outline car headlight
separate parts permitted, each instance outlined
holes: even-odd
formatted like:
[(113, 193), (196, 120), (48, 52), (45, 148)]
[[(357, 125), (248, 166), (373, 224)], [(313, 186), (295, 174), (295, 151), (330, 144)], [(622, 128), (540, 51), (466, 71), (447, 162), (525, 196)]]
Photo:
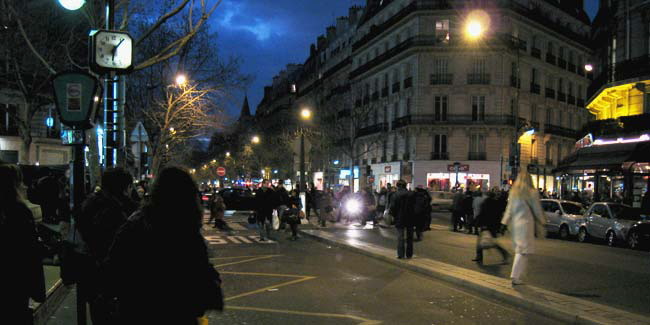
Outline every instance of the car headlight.
[(346, 211), (351, 214), (358, 214), (360, 211), (361, 213), (361, 208), (362, 206), (360, 201), (356, 199), (350, 199), (346, 201), (345, 207)]

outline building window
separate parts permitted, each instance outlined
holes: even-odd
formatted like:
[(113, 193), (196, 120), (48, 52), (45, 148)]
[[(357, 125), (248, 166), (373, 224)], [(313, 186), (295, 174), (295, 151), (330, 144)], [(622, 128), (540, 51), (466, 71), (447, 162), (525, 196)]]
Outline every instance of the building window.
[(442, 20), (438, 20), (435, 24), (436, 28), (435, 33), (436, 40), (437, 42), (448, 43), (450, 38), (449, 27), (449, 21), (448, 19), (444, 19)]
[(472, 121), (484, 121), (485, 119), (485, 96), (472, 96)]
[(532, 139), (531, 142), (531, 163), (537, 163), (534, 161), (536, 161), (538, 156), (537, 153), (537, 143), (536, 139)]
[(411, 98), (407, 98), (406, 101), (406, 115), (410, 115), (411, 113)]
[(393, 138), (393, 150), (392, 154), (396, 156), (398, 153), (398, 136), (396, 133)]
[(396, 103), (398, 102), (394, 103), (393, 110), (393, 120), (396, 120), (398, 117), (398, 103)]
[(547, 141), (545, 150), (546, 152), (546, 164), (549, 165), (553, 165), (552, 145), (552, 144), (548, 142)]
[(574, 128), (574, 122), (573, 115), (574, 114), (568, 113), (568, 127), (572, 129)]
[(531, 107), (531, 114), (530, 118), (531, 122), (537, 122), (537, 106), (534, 104), (532, 104)]
[(435, 96), (434, 99), (434, 120), (437, 121), (446, 121), (447, 119), (448, 103), (448, 98), (445, 94), (445, 96)]
[(448, 73), (448, 60), (445, 58), (438, 58), (433, 60), (433, 74), (438, 75), (444, 75)]
[(444, 160), (448, 159), (447, 150), (447, 135), (443, 134), (436, 134), (433, 138), (433, 155), (432, 159), (437, 160)]
[(531, 83), (536, 84), (538, 83), (538, 76), (537, 69), (533, 68), (532, 67), (531, 76)]
[(546, 123), (549, 124), (553, 124), (553, 110), (550, 108), (548, 108), (546, 112)]
[(470, 139), (469, 158), (473, 160), (485, 160), (485, 136), (481, 134), (471, 134)]
[(472, 64), (472, 73), (478, 75), (484, 75), (487, 73), (486, 62), (487, 62), (486, 58), (475, 58)]
[(383, 122), (387, 124), (388, 122), (388, 107), (386, 106), (384, 106), (383, 113)]

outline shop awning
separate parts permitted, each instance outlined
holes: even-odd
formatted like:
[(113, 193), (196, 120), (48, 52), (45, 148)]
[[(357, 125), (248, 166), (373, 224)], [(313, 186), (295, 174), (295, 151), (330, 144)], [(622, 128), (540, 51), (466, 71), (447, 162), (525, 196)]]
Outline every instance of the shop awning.
[(639, 143), (619, 143), (603, 145), (598, 145), (582, 148), (561, 162), (554, 172), (577, 172), (588, 169), (600, 169), (621, 170), (623, 164), (627, 162), (650, 162), (650, 142), (641, 142)]

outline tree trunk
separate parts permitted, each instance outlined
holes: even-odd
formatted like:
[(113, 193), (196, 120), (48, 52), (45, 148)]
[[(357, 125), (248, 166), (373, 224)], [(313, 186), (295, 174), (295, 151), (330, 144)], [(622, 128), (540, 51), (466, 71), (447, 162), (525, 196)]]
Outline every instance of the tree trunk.
[(21, 127), (20, 129), (22, 142), (19, 157), (19, 163), (22, 165), (30, 165), (30, 153), (31, 145), (33, 140), (29, 128)]

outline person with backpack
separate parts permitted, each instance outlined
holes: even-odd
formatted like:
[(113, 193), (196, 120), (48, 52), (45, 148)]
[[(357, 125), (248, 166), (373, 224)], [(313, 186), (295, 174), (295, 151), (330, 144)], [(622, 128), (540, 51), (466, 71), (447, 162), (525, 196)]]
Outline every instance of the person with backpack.
[(391, 197), (390, 213), (393, 215), (395, 222), (395, 227), (397, 231), (397, 259), (412, 258), (413, 254), (413, 239), (414, 227), (416, 224), (416, 220), (414, 216), (413, 205), (413, 193), (406, 188), (406, 182), (400, 179), (397, 183), (397, 190)]
[(421, 185), (416, 188), (414, 195), (414, 212), (416, 221), (416, 225), (415, 230), (416, 237), (415, 241), (422, 241), (422, 234), (424, 230), (431, 223), (427, 224), (426, 223), (430, 218), (432, 210), (431, 205), (431, 197), (427, 190)]

